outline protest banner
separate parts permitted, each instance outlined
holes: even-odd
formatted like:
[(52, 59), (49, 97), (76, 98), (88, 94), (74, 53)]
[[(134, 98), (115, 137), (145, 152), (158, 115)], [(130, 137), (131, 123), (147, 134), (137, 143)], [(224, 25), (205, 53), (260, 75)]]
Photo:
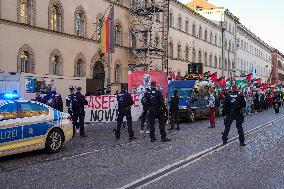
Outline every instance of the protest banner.
[(162, 91), (164, 97), (167, 97), (168, 95), (168, 84), (167, 73), (163, 71), (155, 70), (151, 71), (132, 71), (128, 73), (128, 92), (132, 94), (144, 94), (146, 90), (146, 88), (150, 88), (151, 81), (155, 81), (157, 84), (157, 88), (161, 91)]
[[(86, 98), (88, 102), (88, 104), (85, 108), (86, 115), (85, 118), (85, 122), (87, 123), (96, 122), (103, 123), (112, 122), (116, 122), (116, 119), (118, 114), (118, 110), (117, 99), (115, 95), (103, 95), (101, 96), (87, 96)], [(132, 121), (137, 121), (141, 115), (142, 114), (143, 106), (142, 106), (139, 94), (134, 94), (132, 96), (134, 103), (131, 109)]]

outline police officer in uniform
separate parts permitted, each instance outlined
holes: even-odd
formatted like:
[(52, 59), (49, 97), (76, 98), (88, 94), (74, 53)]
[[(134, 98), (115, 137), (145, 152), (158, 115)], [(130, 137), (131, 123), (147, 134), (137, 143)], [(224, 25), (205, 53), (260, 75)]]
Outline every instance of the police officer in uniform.
[(53, 86), (51, 92), (44, 97), (42, 101), (43, 101), (44, 104), (48, 105), (53, 108), (59, 111), (63, 112), (63, 103), (62, 98), (60, 94), (56, 92), (56, 88), (54, 87)]
[(179, 101), (178, 92), (176, 89), (174, 92), (174, 96), (171, 98), (170, 105), (171, 123), (170, 121), (171, 125), (171, 128), (168, 130), (172, 130), (174, 129), (174, 125), (176, 122), (177, 126), (176, 130), (180, 130), (179, 123)]
[(80, 128), (80, 136), (83, 137), (87, 137), (86, 133), (85, 135), (84, 124), (85, 115), (84, 106), (87, 105), (88, 105), (88, 101), (86, 100), (84, 95), (81, 94), (81, 87), (79, 87), (78, 86), (77, 91), (73, 96), (72, 94), (71, 99), (73, 118), (73, 132), (75, 128)]
[(164, 105), (163, 96), (161, 92), (156, 89), (156, 83), (157, 82), (153, 81), (151, 83), (151, 90), (145, 94), (147, 100), (149, 105), (149, 114), (148, 119), (149, 117), (150, 130), (150, 134), (151, 142), (155, 142), (156, 141), (155, 132), (155, 126), (154, 128), (155, 123), (155, 119), (158, 119), (159, 121), (159, 126), (161, 138), (161, 142), (166, 142), (171, 140), (167, 138), (165, 130), (163, 109)]
[(244, 122), (244, 118), (243, 109), (244, 108), (246, 107), (246, 103), (243, 95), (240, 95), (236, 86), (234, 84), (233, 89), (234, 90), (227, 95), (226, 94), (224, 105), (224, 109), (226, 116), (224, 121), (225, 127), (222, 138), (224, 146), (226, 143), (227, 145), (228, 136), (230, 129), (233, 120), (236, 120), (236, 125), (238, 132), (239, 136), (240, 146), (246, 146), (242, 124)]
[(128, 131), (129, 137), (129, 141), (131, 141), (135, 139), (134, 134), (132, 127), (132, 120), (131, 111), (131, 107), (134, 103), (130, 93), (128, 93), (125, 88), (124, 89), (123, 87), (121, 92), (117, 94), (118, 109), (117, 124), (117, 128), (115, 131), (115, 135), (116, 139), (120, 139), (120, 133), (121, 127), (123, 123), (123, 118), (126, 117), (127, 121)]
[[(73, 116), (72, 105), (72, 100), (74, 93), (74, 89), (75, 88), (71, 87), (68, 89), (70, 90), (70, 94), (66, 97), (66, 104), (68, 111), (69, 115), (71, 116), (72, 120), (74, 120)], [(73, 137), (75, 134), (75, 126), (73, 123)]]

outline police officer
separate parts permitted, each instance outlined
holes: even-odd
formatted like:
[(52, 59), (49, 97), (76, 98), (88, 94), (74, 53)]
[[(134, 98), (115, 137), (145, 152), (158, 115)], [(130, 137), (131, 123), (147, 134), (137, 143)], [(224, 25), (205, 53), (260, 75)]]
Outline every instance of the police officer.
[(227, 145), (228, 136), (230, 129), (233, 120), (236, 120), (236, 125), (238, 132), (239, 136), (240, 146), (246, 146), (245, 141), (243, 129), (242, 124), (244, 121), (244, 115), (242, 111), (242, 109), (246, 107), (246, 103), (244, 97), (238, 93), (238, 89), (234, 84), (233, 89), (234, 90), (227, 95), (226, 94), (224, 105), (224, 109), (226, 116), (224, 121), (225, 127), (222, 138), (224, 146), (226, 143)]
[(161, 142), (166, 142), (171, 140), (169, 139), (168, 139), (166, 135), (164, 122), (163, 117), (164, 119), (163, 109), (164, 105), (163, 96), (161, 92), (156, 89), (156, 83), (157, 82), (153, 81), (151, 83), (151, 90), (145, 94), (147, 100), (149, 104), (149, 114), (148, 119), (149, 117), (150, 130), (150, 134), (151, 142), (155, 142), (156, 140), (155, 133), (155, 129), (154, 125), (155, 123), (155, 119), (158, 119), (159, 121), (159, 126), (161, 138)]
[(60, 94), (56, 92), (56, 87), (53, 86), (51, 92), (44, 97), (42, 101), (47, 105), (57, 110), (62, 112), (63, 110), (63, 103), (62, 98)]
[[(148, 112), (149, 106), (148, 108), (149, 104), (148, 105), (147, 100), (145, 96), (145, 93), (141, 100), (142, 105), (143, 107), (143, 111), (141, 117), (141, 129), (140, 133), (144, 133), (144, 126), (146, 121), (146, 119), (148, 123), (148, 114), (149, 110)], [(147, 127), (146, 134), (149, 134), (149, 125), (147, 124)], [(148, 88), (146, 88), (146, 92), (148, 92), (151, 90)]]
[(80, 128), (80, 136), (83, 137), (87, 137), (87, 135), (85, 133), (84, 127), (84, 123), (85, 115), (84, 106), (88, 104), (88, 102), (85, 98), (85, 96), (81, 94), (81, 87), (78, 87), (77, 90), (77, 92), (73, 95), (71, 97), (72, 110), (73, 116), (73, 123), (74, 127), (79, 128)]
[(180, 130), (179, 123), (179, 101), (178, 92), (176, 89), (174, 92), (174, 96), (171, 98), (170, 105), (171, 123), (170, 121), (171, 125), (171, 128), (168, 130), (172, 130), (174, 129), (174, 125), (176, 122), (177, 126), (176, 130)]
[(125, 88), (124, 89), (123, 87), (121, 92), (117, 94), (118, 109), (117, 124), (117, 128), (115, 131), (115, 135), (116, 139), (120, 139), (120, 130), (123, 123), (123, 118), (126, 117), (127, 121), (128, 131), (129, 137), (129, 141), (131, 141), (135, 139), (134, 134), (132, 127), (132, 120), (131, 111), (131, 107), (134, 103), (130, 93), (128, 93)]
[[(71, 116), (72, 120), (74, 120), (73, 116), (72, 105), (72, 100), (74, 93), (74, 89), (75, 88), (71, 87), (68, 89), (70, 90), (70, 94), (66, 97), (66, 104), (68, 111), (69, 115)], [(73, 126), (73, 137), (75, 133), (75, 128), (76, 130), (74, 123)], [(77, 129), (79, 129), (78, 127)]]

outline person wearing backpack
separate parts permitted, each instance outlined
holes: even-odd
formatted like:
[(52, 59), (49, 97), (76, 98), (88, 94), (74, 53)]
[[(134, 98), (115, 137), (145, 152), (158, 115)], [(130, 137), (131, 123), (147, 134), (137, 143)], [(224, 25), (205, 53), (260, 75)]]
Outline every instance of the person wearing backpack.
[(74, 130), (76, 126), (76, 128), (80, 128), (80, 136), (83, 137), (87, 137), (86, 133), (85, 135), (84, 124), (85, 115), (84, 106), (87, 105), (88, 105), (88, 101), (86, 100), (85, 96), (81, 94), (81, 87), (78, 87), (77, 90), (77, 92), (71, 96), (71, 100), (73, 116), (73, 126)]
[(120, 133), (121, 127), (123, 123), (123, 118), (126, 117), (127, 121), (128, 131), (129, 137), (129, 141), (131, 141), (135, 139), (134, 134), (132, 127), (132, 120), (131, 111), (131, 107), (134, 103), (131, 94), (128, 93), (125, 88), (124, 89), (123, 87), (121, 92), (117, 94), (118, 109), (117, 124), (117, 129), (113, 131), (115, 131), (115, 135), (116, 139), (120, 139)]

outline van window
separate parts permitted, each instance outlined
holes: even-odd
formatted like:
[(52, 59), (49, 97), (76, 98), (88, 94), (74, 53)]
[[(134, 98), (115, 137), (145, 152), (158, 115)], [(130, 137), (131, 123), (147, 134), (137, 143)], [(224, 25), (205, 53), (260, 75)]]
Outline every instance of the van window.
[(49, 109), (46, 107), (40, 104), (38, 104), (38, 107), (40, 115), (48, 115), (49, 113)]
[(6, 104), (2, 106), (0, 106), (0, 116), (1, 114), (4, 118), (4, 120), (15, 119), (17, 118), (17, 107), (15, 103), (8, 103), (10, 104)]

